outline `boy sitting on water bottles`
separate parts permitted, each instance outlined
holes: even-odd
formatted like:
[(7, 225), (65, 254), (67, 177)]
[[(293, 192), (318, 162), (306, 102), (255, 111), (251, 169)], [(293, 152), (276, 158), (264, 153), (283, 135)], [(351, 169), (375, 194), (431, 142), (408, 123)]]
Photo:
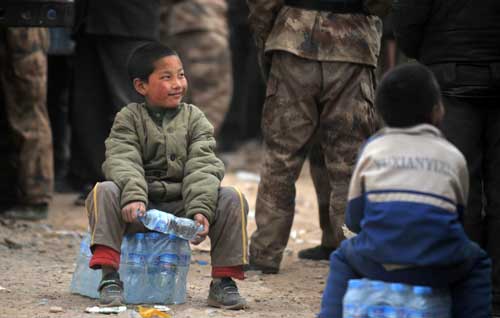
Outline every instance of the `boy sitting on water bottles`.
[(224, 174), (224, 164), (214, 155), (215, 142), (212, 126), (201, 111), (196, 106), (180, 102), (187, 91), (187, 82), (180, 59), (173, 50), (158, 43), (151, 42), (138, 47), (129, 58), (128, 71), (136, 91), (144, 97), (144, 103), (132, 103), (123, 108), (116, 116), (110, 134), (106, 141), (106, 157), (103, 167), (106, 182), (96, 184), (86, 201), (91, 234), (91, 249), (93, 254), (89, 267), (102, 270), (102, 280), (99, 287), (101, 305), (115, 306), (123, 303), (123, 286), (117, 270), (120, 263), (120, 248), (123, 236), (127, 234), (148, 231), (137, 219), (149, 209), (156, 209), (191, 219), (202, 225), (204, 229), (192, 243), (197, 245), (209, 235), (211, 242), (212, 280), (207, 301), (210, 306), (232, 309), (240, 309), (246, 306), (245, 299), (241, 297), (233, 278), (244, 279), (243, 265), (247, 263), (247, 243), (246, 222), (248, 205), (243, 195), (236, 188), (219, 187)]
[(449, 288), (452, 299), (452, 317), (477, 318), (486, 318), (490, 317), (491, 289), (491, 264), (485, 252), (467, 238), (460, 221), (464, 206), (467, 201), (469, 184), (467, 167), (463, 155), (445, 139), (437, 127), (444, 115), (439, 87), (432, 73), (420, 64), (408, 64), (396, 68), (384, 76), (376, 93), (375, 105), (387, 126), (370, 138), (360, 151), (356, 167), (351, 178), (345, 219), (347, 227), (358, 235), (345, 241), (330, 257), (330, 272), (323, 296), (319, 318), (342, 318), (342, 301), (349, 280), (364, 277), (369, 279), (445, 288)]

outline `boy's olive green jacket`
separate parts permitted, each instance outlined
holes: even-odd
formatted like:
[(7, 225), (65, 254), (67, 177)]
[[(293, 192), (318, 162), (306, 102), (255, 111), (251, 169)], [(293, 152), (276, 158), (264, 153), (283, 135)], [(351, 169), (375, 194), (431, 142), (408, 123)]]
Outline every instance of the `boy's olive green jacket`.
[(121, 208), (133, 201), (141, 201), (148, 205), (148, 199), (157, 202), (183, 200), (186, 216), (191, 218), (197, 213), (202, 213), (212, 223), (217, 202), (220, 183), (224, 175), (224, 164), (214, 155), (215, 141), (213, 134), (213, 128), (204, 115), (196, 106), (182, 103), (174, 110), (153, 111), (144, 104), (131, 103), (125, 107), (116, 115), (110, 134), (105, 142), (106, 150), (106, 158), (102, 167), (106, 179), (115, 182), (121, 190)]

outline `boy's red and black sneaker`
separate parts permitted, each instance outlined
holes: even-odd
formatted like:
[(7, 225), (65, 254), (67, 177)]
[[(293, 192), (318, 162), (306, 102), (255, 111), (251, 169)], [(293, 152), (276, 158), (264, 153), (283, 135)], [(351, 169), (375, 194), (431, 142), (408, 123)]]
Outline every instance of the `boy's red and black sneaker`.
[(118, 272), (112, 272), (106, 274), (102, 279), (98, 288), (100, 294), (99, 297), (99, 304), (102, 306), (110, 306), (108, 307), (120, 306), (124, 304), (123, 291), (123, 283), (120, 279)]

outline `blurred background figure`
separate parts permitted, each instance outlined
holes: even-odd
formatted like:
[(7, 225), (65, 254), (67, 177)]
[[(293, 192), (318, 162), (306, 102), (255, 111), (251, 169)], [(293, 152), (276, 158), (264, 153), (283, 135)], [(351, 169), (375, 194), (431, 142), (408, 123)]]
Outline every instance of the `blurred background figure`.
[(75, 43), (71, 38), (71, 29), (59, 27), (57, 28), (49, 28), (50, 42), (48, 53), (47, 104), (51, 127), (52, 127), (52, 138), (54, 153), (54, 172), (55, 186), (54, 190), (57, 192), (65, 192), (70, 190), (65, 182), (69, 167), (70, 151), (70, 130), (69, 121), (70, 99), (71, 86), (73, 73), (73, 56)]
[(11, 218), (36, 220), (46, 218), (53, 189), (53, 155), (51, 130), (49, 122), (46, 102), (47, 82), (47, 66), (48, 30), (44, 28), (28, 28), (22, 27), (8, 28), (0, 25), (0, 99), (2, 118), (0, 125), (2, 130), (1, 146), (3, 155), (0, 164), (0, 184), (2, 188), (0, 200), (3, 207), (3, 215)]
[(184, 70), (189, 82), (188, 94), (184, 101), (198, 106), (205, 114), (214, 127), (216, 136), (218, 135), (227, 112), (232, 94), (231, 52), (229, 45), (229, 37), (227, 21), (227, 5), (225, 0), (183, 0), (179, 1), (165, 0), (160, 0), (161, 8), (161, 18), (160, 41), (175, 50), (179, 55), (183, 63)]
[(258, 67), (257, 50), (249, 27), (248, 20), (249, 10), (245, 0), (228, 0), (228, 20), (230, 35), (229, 39), (232, 61), (233, 92), (229, 110), (226, 116), (218, 142), (218, 148), (222, 151), (226, 151), (233, 150), (246, 141), (260, 139), (260, 126), (262, 110), (265, 96), (265, 85)]
[(380, 54), (378, 62), (377, 71), (377, 76), (379, 79), (388, 71), (398, 65), (404, 63), (408, 62), (408, 59), (399, 48), (395, 39), (393, 25), (393, 17), (391, 12), (390, 14), (383, 18), (383, 29)]
[(73, 184), (80, 189), (81, 194), (75, 203), (81, 205), (94, 183), (103, 179), (101, 165), (104, 159), (104, 142), (109, 133), (116, 112), (130, 102), (141, 101), (139, 97), (132, 87), (126, 70), (127, 60), (132, 50), (147, 40), (158, 40), (159, 28), (159, 0), (123, 0), (81, 0), (76, 3), (76, 23), (74, 33), (76, 44), (74, 64), (74, 75), (72, 104), (70, 113), (71, 129), (71, 156), (69, 177)]
[(467, 161), (470, 179), (469, 199), (463, 215), (464, 228), (468, 236), (487, 251), (492, 260), (493, 302), (493, 313), (495, 317), (500, 317), (500, 237), (500, 198), (497, 193), (500, 186), (500, 174), (498, 170), (500, 162), (500, 0), (475, 1), (465, 0), (457, 2), (446, 1), (398, 0), (394, 6), (394, 26), (397, 43), (406, 55), (429, 67), (439, 82), (446, 112), (442, 127), (443, 134), (464, 154)]

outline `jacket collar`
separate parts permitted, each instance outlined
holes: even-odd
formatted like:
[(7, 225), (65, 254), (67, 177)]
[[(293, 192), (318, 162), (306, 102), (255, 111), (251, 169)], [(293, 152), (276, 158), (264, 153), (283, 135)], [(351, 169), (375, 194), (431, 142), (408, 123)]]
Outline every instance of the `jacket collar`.
[(413, 126), (403, 128), (391, 127), (387, 127), (383, 128), (376, 133), (376, 136), (381, 135), (396, 134), (419, 135), (426, 135), (444, 138), (440, 130), (436, 127), (432, 125), (428, 124), (421, 124)]

